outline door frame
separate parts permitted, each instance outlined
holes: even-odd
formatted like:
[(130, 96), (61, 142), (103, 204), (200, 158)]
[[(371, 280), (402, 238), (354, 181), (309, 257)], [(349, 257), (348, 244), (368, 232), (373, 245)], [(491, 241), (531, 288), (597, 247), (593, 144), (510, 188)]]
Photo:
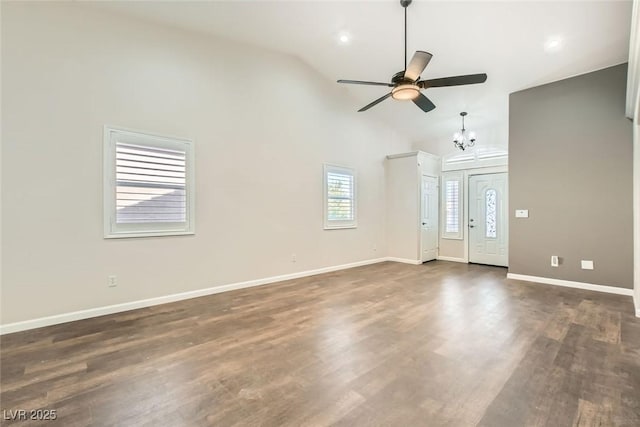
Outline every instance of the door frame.
[[(508, 178), (508, 165), (503, 166), (480, 168), (464, 170), (463, 181), (463, 224), (464, 258), (463, 257), (465, 263), (469, 263), (469, 247), (470, 243), (469, 232), (469, 180), (471, 176), (500, 173), (507, 173), (507, 180)], [(510, 211), (509, 202), (509, 191), (507, 188), (507, 230), (509, 226)], [(509, 245), (507, 245), (507, 262), (509, 258)]]

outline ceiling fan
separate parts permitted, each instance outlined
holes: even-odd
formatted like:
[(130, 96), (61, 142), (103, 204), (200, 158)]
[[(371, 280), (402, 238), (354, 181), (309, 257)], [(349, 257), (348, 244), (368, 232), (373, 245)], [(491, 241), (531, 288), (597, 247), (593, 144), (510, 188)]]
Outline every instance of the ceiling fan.
[(420, 80), (420, 76), (432, 58), (432, 54), (424, 51), (416, 51), (408, 65), (407, 62), (407, 8), (412, 2), (412, 0), (400, 0), (400, 4), (404, 9), (404, 35), (405, 69), (395, 74), (391, 79), (391, 83), (374, 82), (351, 80), (337, 80), (338, 83), (354, 84), (391, 87), (391, 91), (357, 111), (361, 112), (367, 110), (388, 98), (391, 97), (397, 100), (411, 100), (426, 113), (432, 110), (436, 107), (420, 90), (435, 87), (453, 86), (484, 83), (488, 76), (484, 73), (449, 77), (425, 80)]

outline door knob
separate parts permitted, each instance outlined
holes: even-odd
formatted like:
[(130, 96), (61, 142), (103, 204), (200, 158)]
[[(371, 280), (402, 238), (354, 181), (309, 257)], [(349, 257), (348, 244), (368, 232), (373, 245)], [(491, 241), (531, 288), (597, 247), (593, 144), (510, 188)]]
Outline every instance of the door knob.
[(470, 228), (474, 228), (475, 226), (470, 224), (469, 226)]
[(426, 222), (422, 222), (422, 225), (427, 225), (427, 223)]

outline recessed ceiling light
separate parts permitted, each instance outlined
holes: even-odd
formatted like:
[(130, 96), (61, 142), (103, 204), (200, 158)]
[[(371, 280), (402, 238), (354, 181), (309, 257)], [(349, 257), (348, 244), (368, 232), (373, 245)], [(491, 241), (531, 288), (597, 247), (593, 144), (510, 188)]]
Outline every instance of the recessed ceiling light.
[(545, 51), (550, 53), (559, 51), (563, 46), (563, 40), (561, 37), (555, 36), (556, 37), (552, 37), (548, 38), (544, 45), (544, 49)]
[(351, 38), (349, 34), (345, 32), (344, 32), (340, 34), (338, 39), (341, 44), (347, 44), (350, 40)]

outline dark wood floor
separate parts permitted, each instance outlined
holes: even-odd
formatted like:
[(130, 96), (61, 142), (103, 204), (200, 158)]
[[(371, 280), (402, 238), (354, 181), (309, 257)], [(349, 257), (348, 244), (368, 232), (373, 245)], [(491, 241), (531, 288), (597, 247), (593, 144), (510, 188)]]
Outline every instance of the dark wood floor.
[(35, 330), (1, 337), (1, 406), (7, 419), (7, 410), (47, 408), (56, 409), (58, 419), (51, 423), (36, 422), (32, 425), (202, 426), (207, 425), (321, 426), (325, 425), (452, 426), (640, 426), (640, 319), (634, 318), (631, 298), (508, 280), (502, 268), (433, 261), (422, 266), (384, 263)]

